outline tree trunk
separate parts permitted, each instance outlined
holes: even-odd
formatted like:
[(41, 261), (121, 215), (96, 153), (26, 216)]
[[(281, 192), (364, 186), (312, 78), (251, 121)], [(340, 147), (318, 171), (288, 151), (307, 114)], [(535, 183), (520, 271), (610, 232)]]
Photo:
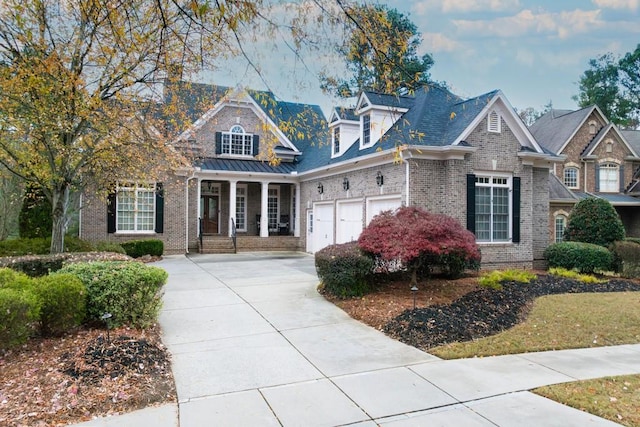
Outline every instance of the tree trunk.
[(66, 182), (59, 187), (53, 189), (52, 198), (52, 231), (50, 253), (60, 253), (64, 252), (64, 240), (68, 223), (68, 211), (70, 200), (70, 187)]

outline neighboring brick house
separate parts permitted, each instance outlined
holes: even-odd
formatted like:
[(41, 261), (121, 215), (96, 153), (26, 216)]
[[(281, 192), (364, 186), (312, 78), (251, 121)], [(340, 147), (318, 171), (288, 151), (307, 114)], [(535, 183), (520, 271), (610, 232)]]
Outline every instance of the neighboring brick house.
[[(483, 266), (533, 266), (548, 245), (549, 171), (560, 158), (543, 151), (500, 90), (465, 100), (438, 86), (426, 86), (410, 96), (385, 95), (363, 91), (353, 109), (334, 109), (327, 122), (318, 106), (277, 101), (270, 93), (193, 84), (190, 91), (175, 91), (171, 96), (181, 96), (190, 101), (188, 111), (192, 124), (174, 139), (174, 147), (194, 157), (193, 169), (172, 175), (160, 186), (123, 186), (111, 197), (111, 205), (94, 199), (82, 212), (82, 237), (97, 240), (116, 240), (153, 236), (164, 240), (167, 253), (226, 250), (235, 224), (238, 250), (295, 249), (313, 253), (328, 245), (354, 240), (377, 212), (411, 204), (456, 218), (475, 233), (483, 254)], [(281, 160), (278, 165), (270, 165), (266, 160), (270, 146)], [(199, 111), (194, 106), (201, 99), (209, 99), (208, 108)], [(142, 214), (133, 206), (141, 201), (147, 211)]]
[(563, 158), (563, 162), (555, 165), (552, 171), (555, 176), (550, 178), (549, 234), (552, 241), (561, 241), (569, 214), (576, 203), (586, 197), (598, 197), (608, 200), (617, 210), (625, 226), (627, 235), (640, 237), (640, 199), (632, 196), (638, 195), (637, 184), (640, 162), (640, 131), (622, 131), (608, 120), (596, 105), (576, 110), (550, 110), (530, 127), (531, 132), (542, 147), (554, 154)]

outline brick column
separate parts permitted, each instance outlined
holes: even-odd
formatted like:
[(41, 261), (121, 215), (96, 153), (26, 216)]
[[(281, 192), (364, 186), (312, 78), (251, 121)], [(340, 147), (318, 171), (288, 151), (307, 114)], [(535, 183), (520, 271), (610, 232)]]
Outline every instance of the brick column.
[(261, 214), (260, 233), (260, 237), (269, 237), (268, 222), (268, 188), (269, 182), (261, 182)]

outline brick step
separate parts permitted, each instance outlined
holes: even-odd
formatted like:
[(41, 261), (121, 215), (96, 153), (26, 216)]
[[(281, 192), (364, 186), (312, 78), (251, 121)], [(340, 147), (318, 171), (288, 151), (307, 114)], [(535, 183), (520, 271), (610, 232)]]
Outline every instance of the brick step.
[(200, 253), (211, 254), (215, 254), (234, 253), (234, 247), (231, 238), (227, 237), (210, 237), (204, 236), (202, 242), (200, 249)]

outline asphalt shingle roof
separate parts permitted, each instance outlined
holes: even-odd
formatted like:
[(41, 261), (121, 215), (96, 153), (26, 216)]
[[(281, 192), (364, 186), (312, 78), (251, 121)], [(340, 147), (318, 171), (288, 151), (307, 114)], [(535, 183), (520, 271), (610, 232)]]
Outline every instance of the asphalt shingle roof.
[(573, 192), (569, 189), (561, 182), (559, 178), (552, 173), (549, 173), (549, 199), (553, 201), (562, 201), (577, 202), (579, 198), (575, 196)]
[(591, 106), (576, 111), (570, 110), (551, 110), (541, 117), (529, 127), (530, 131), (539, 144), (543, 146), (554, 154), (560, 154), (560, 151), (564, 145), (573, 134), (581, 123), (589, 116), (595, 107)]
[(640, 156), (640, 130), (621, 130), (621, 133), (626, 140), (636, 153)]

